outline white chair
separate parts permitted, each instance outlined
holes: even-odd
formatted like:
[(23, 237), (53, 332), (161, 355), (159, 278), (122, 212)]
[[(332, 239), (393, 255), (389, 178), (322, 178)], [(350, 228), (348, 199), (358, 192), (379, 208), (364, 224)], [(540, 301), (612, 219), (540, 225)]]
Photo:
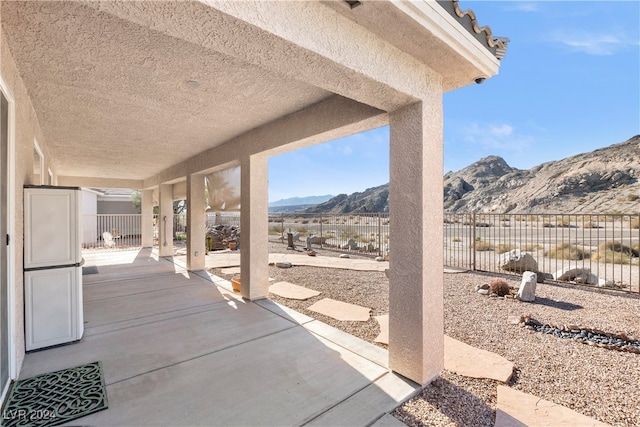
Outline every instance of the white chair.
[(115, 247), (115, 242), (111, 233), (107, 231), (106, 231), (102, 233), (104, 247), (111, 248)]

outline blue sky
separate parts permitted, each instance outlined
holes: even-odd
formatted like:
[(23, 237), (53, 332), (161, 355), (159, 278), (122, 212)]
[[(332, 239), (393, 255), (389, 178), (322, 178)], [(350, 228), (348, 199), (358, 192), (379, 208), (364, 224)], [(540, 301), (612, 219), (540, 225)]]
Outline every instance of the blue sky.
[[(513, 167), (527, 169), (547, 161), (556, 160), (624, 141), (640, 132), (640, 1), (482, 1), (462, 0), (460, 6), (474, 10), (481, 25), (489, 25), (494, 35), (507, 37), (511, 40), (498, 75), (479, 85), (475, 84), (444, 94), (444, 171), (457, 171), (487, 155), (500, 155)], [(371, 131), (273, 157), (269, 161), (269, 201), (298, 196), (350, 193), (386, 183), (389, 179), (389, 129), (384, 127)]]

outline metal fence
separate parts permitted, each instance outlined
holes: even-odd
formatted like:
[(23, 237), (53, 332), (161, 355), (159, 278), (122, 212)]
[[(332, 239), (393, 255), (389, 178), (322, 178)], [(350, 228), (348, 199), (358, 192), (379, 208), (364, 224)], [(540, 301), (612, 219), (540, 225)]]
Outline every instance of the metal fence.
[(137, 214), (93, 214), (93, 215), (82, 215), (82, 248), (87, 249), (100, 248), (115, 249), (141, 246), (141, 215)]
[(389, 213), (381, 213), (345, 215), (309, 214), (295, 213), (291, 214), (282, 213), (269, 215), (269, 233), (271, 237), (277, 236), (280, 241), (287, 242), (287, 234), (292, 232), (295, 244), (306, 246), (308, 237), (311, 246), (326, 249), (334, 249), (342, 251), (354, 251), (364, 255), (388, 257), (389, 249)]
[(537, 262), (537, 271), (549, 278), (575, 281), (597, 286), (624, 290), (631, 292), (640, 292), (640, 214), (633, 215), (611, 214), (607, 215), (585, 214), (540, 214), (536, 215), (510, 214), (446, 214), (444, 228), (445, 265), (473, 270), (505, 273), (503, 266), (520, 251), (520, 256), (527, 254)]
[[(470, 214), (445, 214), (444, 229), (444, 247), (445, 265), (479, 271), (510, 273), (502, 268), (507, 258), (512, 258), (515, 250), (536, 260), (536, 271), (548, 278), (557, 279), (561, 273), (574, 270), (573, 274), (583, 274), (575, 280), (640, 294), (640, 215), (606, 214)], [(307, 241), (312, 247), (340, 251), (356, 252), (363, 255), (389, 257), (389, 213), (343, 215), (279, 213), (269, 215), (268, 223), (270, 240), (287, 244), (287, 234), (292, 233), (296, 246), (307, 246)], [(108, 246), (103, 233), (108, 232), (113, 238), (113, 248), (140, 247), (141, 215), (85, 215), (83, 219), (83, 247), (88, 248)], [(207, 214), (207, 227), (222, 225), (240, 226), (240, 213)], [(186, 215), (174, 215), (174, 240), (185, 240), (187, 228)], [(157, 243), (157, 224), (154, 228), (154, 237)]]

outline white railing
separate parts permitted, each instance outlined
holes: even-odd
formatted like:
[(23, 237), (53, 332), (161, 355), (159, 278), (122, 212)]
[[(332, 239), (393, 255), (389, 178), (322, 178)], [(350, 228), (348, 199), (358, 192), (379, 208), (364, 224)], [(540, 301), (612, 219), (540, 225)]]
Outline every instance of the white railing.
[(141, 246), (141, 214), (94, 214), (94, 215), (82, 215), (82, 246), (86, 249), (99, 248), (114, 249), (118, 248), (137, 247)]

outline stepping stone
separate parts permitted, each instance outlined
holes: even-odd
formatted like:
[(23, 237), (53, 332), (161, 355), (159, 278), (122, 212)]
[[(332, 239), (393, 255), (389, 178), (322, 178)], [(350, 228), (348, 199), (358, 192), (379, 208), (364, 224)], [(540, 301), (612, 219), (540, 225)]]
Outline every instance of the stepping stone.
[(495, 423), (495, 427), (545, 426), (608, 426), (608, 425), (581, 414), (563, 406), (511, 388), (500, 385), (497, 390), (497, 406)]
[(290, 299), (302, 300), (306, 300), (313, 297), (320, 295), (320, 292), (304, 287), (287, 282), (277, 282), (269, 287), (269, 292), (282, 297)]
[(511, 377), (513, 373), (514, 364), (506, 359), (494, 353), (473, 347), (445, 335), (444, 338), (444, 368), (460, 375), (475, 378), (488, 378), (507, 383)]
[(389, 345), (389, 314), (378, 316), (373, 316), (379, 324), (381, 332), (373, 341)]
[(362, 322), (369, 321), (371, 309), (364, 307), (327, 298), (325, 298), (315, 303), (307, 309), (333, 318), (337, 320), (346, 321), (364, 321)]
[(223, 268), (220, 270), (222, 274), (235, 275), (240, 274), (241, 270), (240, 267), (231, 267), (227, 268)]

